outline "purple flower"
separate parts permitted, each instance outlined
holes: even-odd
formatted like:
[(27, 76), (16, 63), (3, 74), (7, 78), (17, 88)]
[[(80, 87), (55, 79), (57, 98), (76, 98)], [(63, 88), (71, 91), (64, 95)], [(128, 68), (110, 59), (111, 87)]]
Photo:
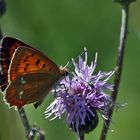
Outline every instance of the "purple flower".
[(96, 127), (98, 123), (98, 117), (97, 113), (98, 111), (101, 115), (103, 119), (108, 119), (107, 112), (108, 108), (112, 107), (112, 102), (110, 96), (106, 94), (107, 90), (110, 91), (114, 90), (112, 85), (108, 83), (108, 81), (113, 74), (115, 72), (107, 72), (109, 73), (99, 71), (96, 75), (93, 74), (95, 70), (97, 62), (97, 53), (96, 53), (94, 62), (92, 60), (90, 67), (87, 63), (87, 52), (85, 49), (85, 59), (81, 58), (81, 55), (79, 58), (79, 63), (76, 62), (72, 59), (73, 64), (75, 68), (73, 73), (61, 81), (60, 82), (61, 86), (58, 86), (55, 90), (55, 98), (54, 100), (46, 110), (45, 113), (47, 119), (49, 117), (53, 115), (55, 116), (52, 119), (59, 118), (60, 120), (63, 114), (64, 114), (66, 118), (66, 122), (69, 127), (74, 131), (79, 133), (80, 132), (88, 133)]

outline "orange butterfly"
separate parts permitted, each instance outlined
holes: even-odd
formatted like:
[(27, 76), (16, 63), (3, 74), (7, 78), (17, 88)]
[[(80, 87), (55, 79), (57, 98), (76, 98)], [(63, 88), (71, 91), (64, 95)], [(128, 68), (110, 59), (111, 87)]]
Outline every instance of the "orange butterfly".
[(10, 106), (15, 106), (19, 109), (25, 105), (28, 104), (33, 103), (35, 107), (36, 107), (41, 104), (44, 99), (51, 89), (54, 84), (60, 79), (67, 75), (68, 74), (68, 70), (64, 67), (65, 68), (58, 68), (58, 67), (55, 63), (42, 53), (39, 51), (20, 41), (16, 39), (9, 37), (5, 37), (2, 42), (2, 46), (0, 49), (0, 62), (1, 66), (0, 81), (0, 86), (3, 93), (4, 93), (5, 99)]

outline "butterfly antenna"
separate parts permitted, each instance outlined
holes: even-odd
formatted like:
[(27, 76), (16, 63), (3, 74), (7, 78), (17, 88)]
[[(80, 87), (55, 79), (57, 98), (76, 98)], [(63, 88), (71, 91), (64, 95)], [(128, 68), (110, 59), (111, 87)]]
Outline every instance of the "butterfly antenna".
[(69, 64), (69, 60), (66, 65), (65, 64), (64, 68), (67, 68)]
[(88, 52), (86, 48), (84, 48), (84, 51), (79, 55), (71, 60), (69, 63), (69, 60), (65, 66), (65, 68), (66, 68), (73, 63), (73, 60), (77, 61), (76, 60), (80, 57), (78, 56), (82, 56), (87, 52)]

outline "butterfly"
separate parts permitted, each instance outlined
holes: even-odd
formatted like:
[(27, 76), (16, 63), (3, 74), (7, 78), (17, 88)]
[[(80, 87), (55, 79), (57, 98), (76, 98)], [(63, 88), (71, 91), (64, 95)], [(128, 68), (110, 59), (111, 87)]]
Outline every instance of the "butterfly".
[(68, 75), (68, 71), (66, 67), (60, 67), (60, 68), (50, 59), (45, 55), (39, 51), (32, 47), (14, 38), (9, 37), (5, 37), (2, 42), (2, 46), (0, 48), (0, 86), (1, 90), (4, 94), (4, 98), (11, 108), (13, 105), (19, 109), (23, 107), (24, 105), (29, 104), (34, 104), (35, 107), (38, 107), (52, 88), (57, 82), (59, 80), (63, 78), (67, 75)]

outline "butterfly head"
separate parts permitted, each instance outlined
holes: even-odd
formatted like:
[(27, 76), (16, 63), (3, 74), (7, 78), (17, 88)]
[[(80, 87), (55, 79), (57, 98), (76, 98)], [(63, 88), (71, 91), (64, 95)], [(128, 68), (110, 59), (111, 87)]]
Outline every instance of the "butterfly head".
[(60, 66), (60, 73), (62, 77), (68, 76), (69, 72), (67, 68), (65, 67)]

